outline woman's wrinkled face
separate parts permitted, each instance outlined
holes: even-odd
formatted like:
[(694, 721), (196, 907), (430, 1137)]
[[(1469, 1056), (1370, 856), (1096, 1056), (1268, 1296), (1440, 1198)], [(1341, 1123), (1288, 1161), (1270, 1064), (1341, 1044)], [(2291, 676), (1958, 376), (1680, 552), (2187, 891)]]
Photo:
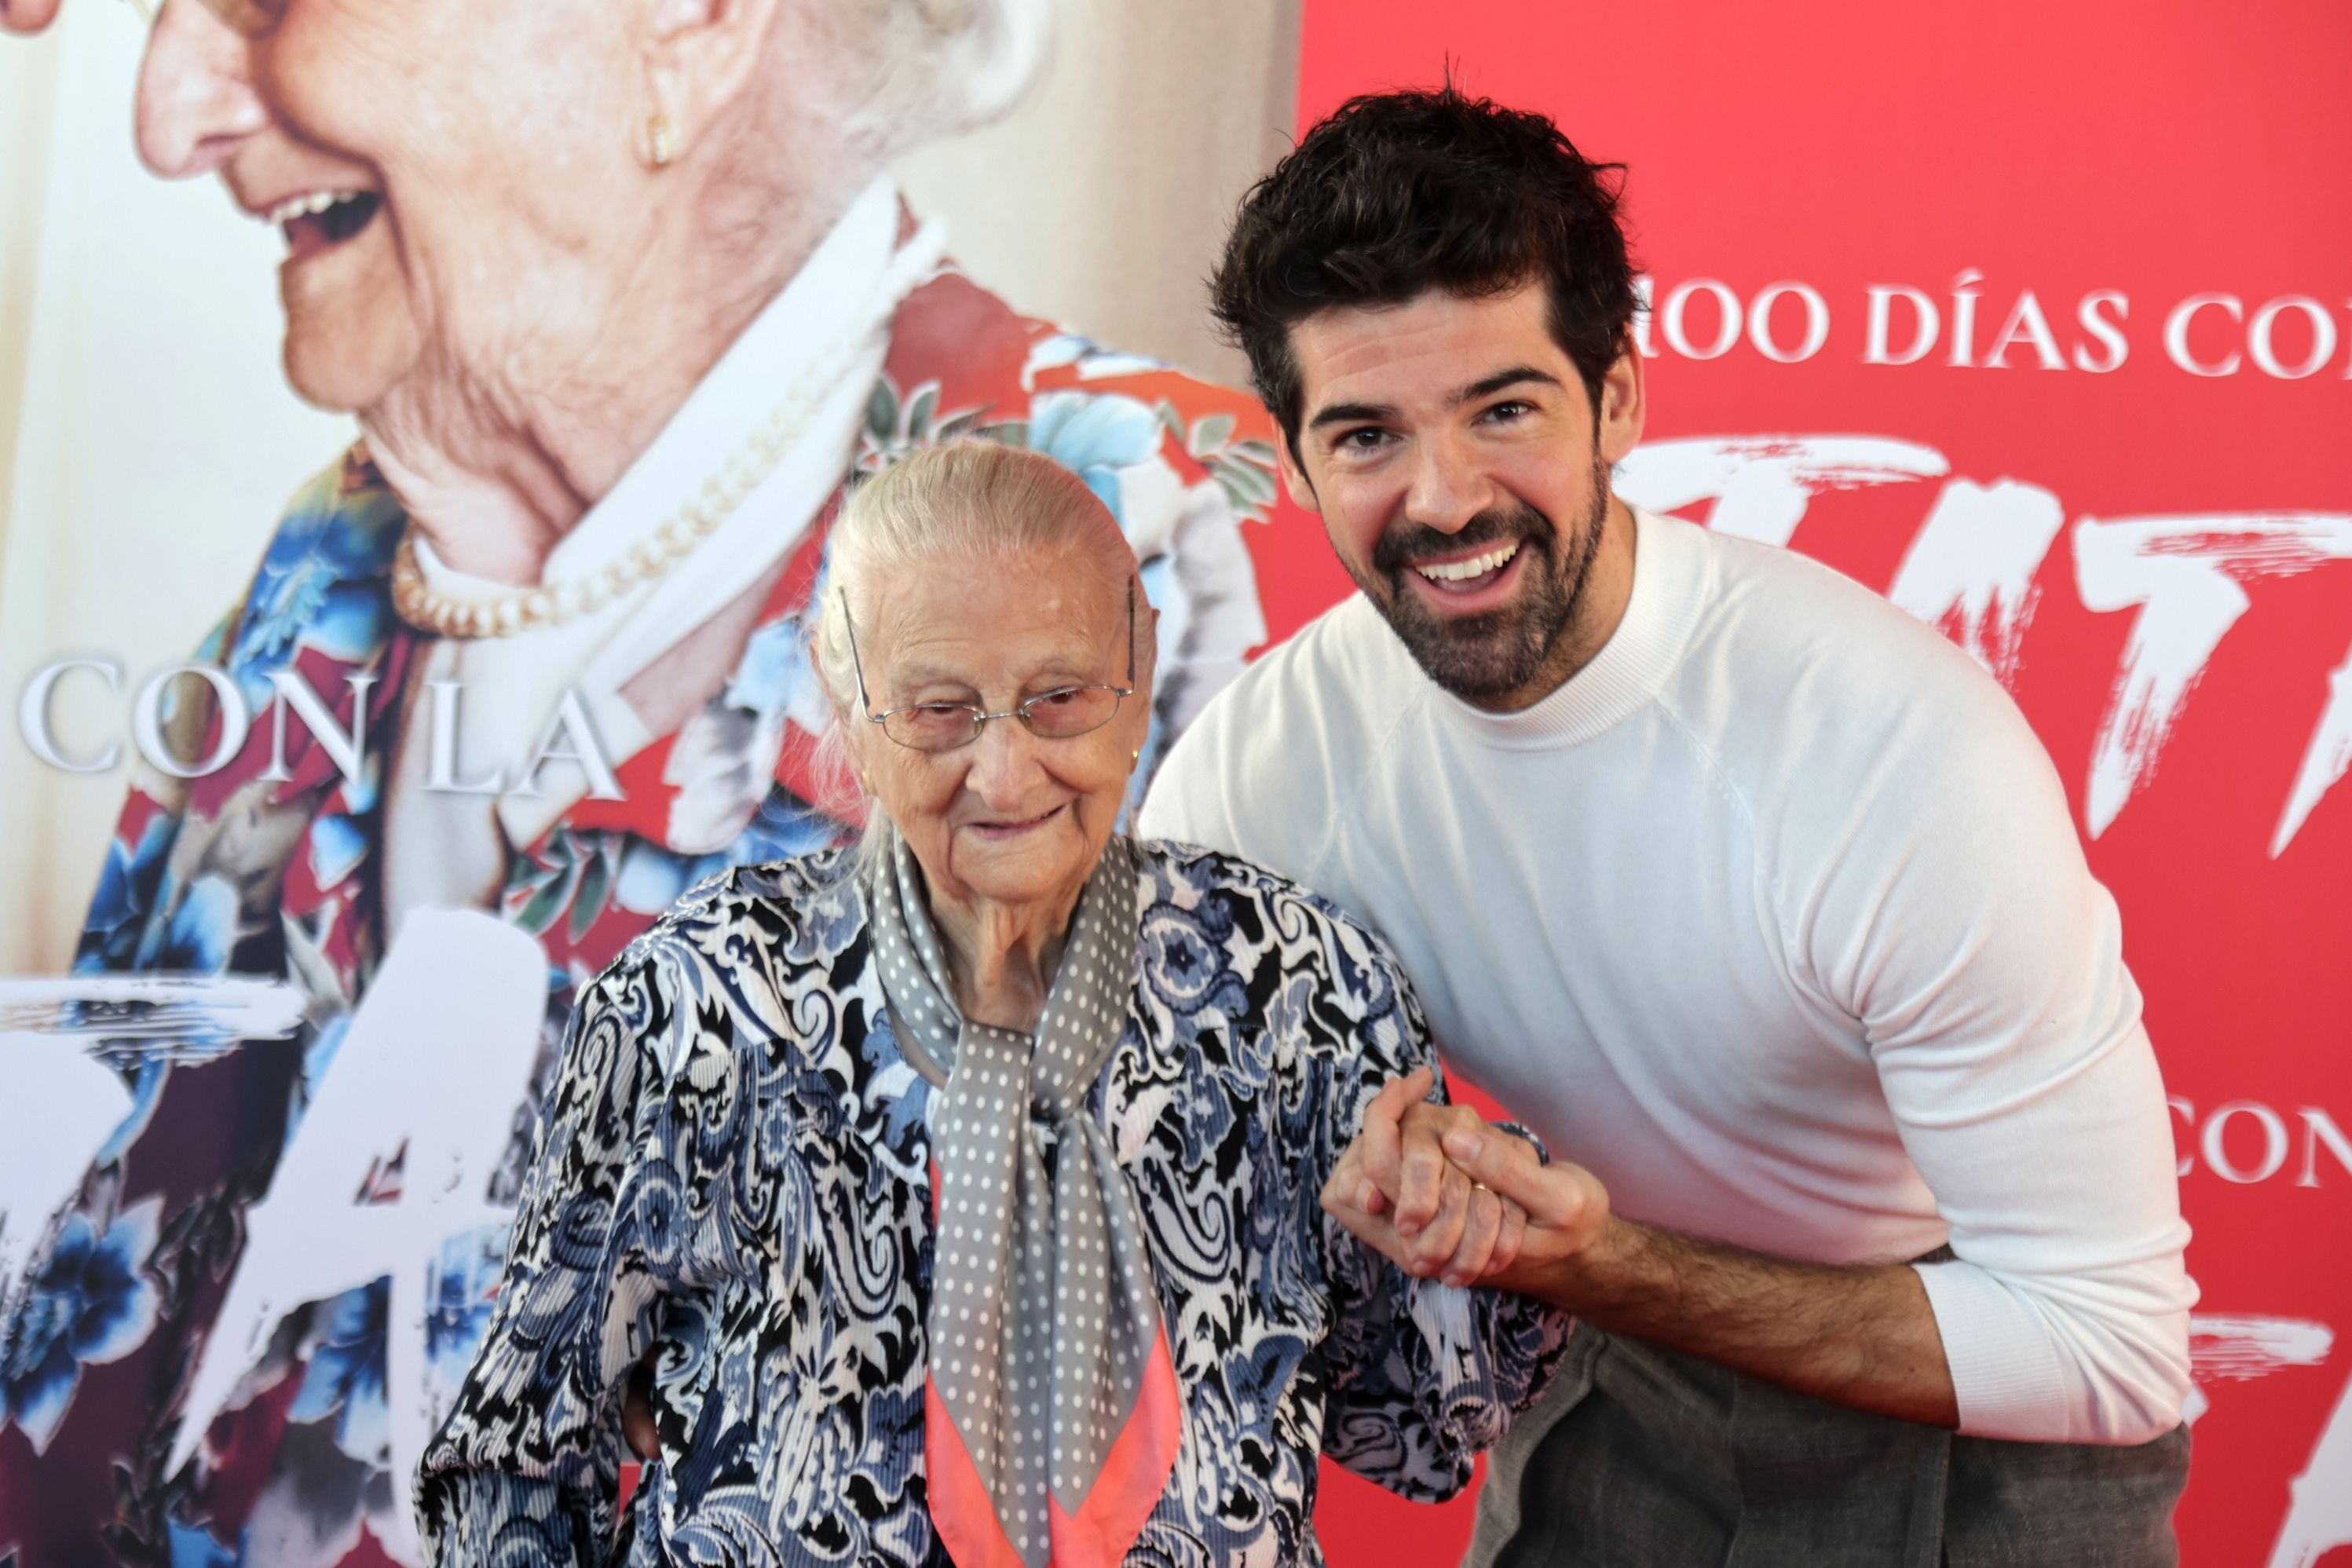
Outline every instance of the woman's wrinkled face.
[(239, 0), (242, 32), (201, 0), (165, 0), (142, 70), (137, 122), (142, 156), (166, 177), (218, 172), (240, 209), (282, 232), (288, 250), (280, 272), (289, 379), (307, 399), (330, 408), (368, 410), (424, 368), (454, 372), (527, 365), (553, 344), (591, 342), (601, 308), (628, 270), (635, 209), (646, 178), (632, 139), (644, 125), (643, 73), (628, 45), (633, 6), (571, 0)]
[[(1017, 718), (991, 720), (973, 741), (952, 749), (925, 753), (898, 745), (852, 709), (845, 715), (851, 754), (867, 787), (907, 841), (926, 875), (934, 903), (1050, 907), (1076, 897), (1113, 831), (1150, 715), (1150, 625), (1138, 601), (1134, 690), (1109, 722), (1086, 735), (1053, 739), (1032, 734)], [(1049, 558), (980, 562), (938, 559), (891, 570), (860, 612), (854, 626), (871, 712), (929, 702), (971, 704), (995, 713), (1061, 686), (1128, 684), (1129, 617), (1126, 586), (1090, 556), (1068, 552)]]

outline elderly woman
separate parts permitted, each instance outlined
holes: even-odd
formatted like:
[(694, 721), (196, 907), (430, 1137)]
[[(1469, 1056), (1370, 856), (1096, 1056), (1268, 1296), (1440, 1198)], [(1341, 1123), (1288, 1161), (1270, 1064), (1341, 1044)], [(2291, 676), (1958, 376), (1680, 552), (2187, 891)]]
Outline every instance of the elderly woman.
[(838, 528), (816, 644), (855, 770), (875, 810), (864, 845), (729, 873), (692, 892), (584, 993), (552, 1091), (497, 1314), (454, 1414), (423, 1464), (422, 1529), (444, 1563), (597, 1563), (612, 1537), (622, 1379), (649, 1348), (658, 1454), (630, 1511), (628, 1561), (1081, 1565), (1318, 1562), (1311, 1516), (1318, 1448), (1410, 1496), (1445, 1496), (1536, 1386), (1564, 1338), (1565, 1322), (1522, 1301), (1405, 1277), (1324, 1215), (1317, 1199), (1381, 1084), (1430, 1061), (1424, 1021), (1387, 950), (1328, 905), (1244, 862), (1116, 834), (1125, 788), (1146, 734), (1153, 658), (1129, 549), (1087, 486), (1037, 455), (974, 443), (920, 455), (857, 491)]
[[(954, 270), (881, 174), (893, 154), (1007, 103), (1043, 50), (1047, 0), (811, 0), (617, 5), (594, 0), (163, 0), (139, 88), (140, 150), (165, 175), (217, 174), (239, 209), (283, 233), (286, 371), (302, 396), (353, 413), (365, 439), (293, 498), (248, 592), (205, 647), (255, 718), (243, 742), (193, 679), (166, 728), (203, 776), (137, 779), (81, 944), (82, 970), (251, 975), (300, 985), (310, 1000), (297, 1038), (194, 1051), (123, 1047), (138, 1101), (36, 1251), (0, 1346), (0, 1490), (28, 1568), (125, 1554), (292, 1568), (412, 1554), (405, 1479), (478, 1341), (506, 1232), (479, 1214), (514, 1200), (530, 1112), (576, 990), (702, 875), (827, 844), (845, 830), (808, 758), (826, 705), (805, 663), (803, 619), (844, 481), (967, 430), (1050, 455), (1113, 506), (1170, 617), (1157, 711), (1137, 696), (1120, 710), (1146, 759), (1263, 634), (1237, 519), (1272, 493), (1263, 417), (1248, 400), (1023, 319)], [(505, 1038), (452, 1055), (442, 1032), (390, 1023), (437, 1004), (446, 979), (401, 956), (404, 938), (457, 911), (528, 936), (468, 950), (543, 1003)], [(513, 1109), (427, 1182), (406, 1162), (430, 1127), (309, 1120), (333, 1076), (433, 1073), (438, 1096)], [(349, 1181), (283, 1182), (323, 1137), (348, 1146)], [(110, 1295), (93, 1297), (66, 1237), (106, 1238)], [(318, 706), (269, 714), (289, 681)]]

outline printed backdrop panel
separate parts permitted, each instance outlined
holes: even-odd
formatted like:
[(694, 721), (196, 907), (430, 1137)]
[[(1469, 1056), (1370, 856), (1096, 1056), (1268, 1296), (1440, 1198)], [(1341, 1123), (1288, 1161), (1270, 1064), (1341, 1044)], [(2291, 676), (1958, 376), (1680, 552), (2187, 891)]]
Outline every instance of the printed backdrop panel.
[[(1822, 558), (1950, 633), (2008, 685), (2058, 762), (2096, 872), (2115, 893), (2172, 1099), (2197, 1279), (2195, 1469), (2179, 1521), (2186, 1563), (2200, 1568), (2352, 1560), (2352, 13), (2322, 0), (2240, 7), (2099, 4), (1890, 7), (1857, 4), (1529, 5), (1502, 0), (1307, 0), (1302, 45), (1301, 126), (1358, 91), (1454, 75), (1473, 90), (1552, 114), (1588, 156), (1623, 162), (1638, 256), (1649, 277), (1650, 432), (1617, 482), (1632, 498)], [(1423, 1520), (1339, 1477), (1324, 1516), (1335, 1561), (1369, 1562)], [(1261, 570), (1277, 632), (1292, 608), (1274, 570)]]

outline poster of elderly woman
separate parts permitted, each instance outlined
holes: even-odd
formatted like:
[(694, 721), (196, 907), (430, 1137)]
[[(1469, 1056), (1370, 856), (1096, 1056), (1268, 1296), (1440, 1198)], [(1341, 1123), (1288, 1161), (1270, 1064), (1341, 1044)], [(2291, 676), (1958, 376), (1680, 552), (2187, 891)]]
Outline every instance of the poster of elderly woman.
[[(204, 612), (214, 629), (176, 653), (56, 632), (24, 663), (38, 788), (16, 790), (11, 836), (116, 803), (93, 887), (70, 834), (41, 862), (87, 903), (64, 972), (6, 992), (16, 1086), (0, 1118), (0, 1560), (32, 1568), (105, 1562), (322, 1568), (417, 1561), (407, 1481), (482, 1343), (530, 1145), (574, 995), (682, 893), (714, 870), (774, 861), (838, 841), (864, 809), (814, 755), (826, 716), (804, 624), (826, 576), (828, 530), (849, 482), (959, 437), (1021, 447), (1075, 472), (1119, 522), (1158, 612), (1157, 695), (1139, 733), (1136, 789), (1173, 736), (1267, 635), (1246, 530), (1274, 497), (1263, 413), (1247, 395), (1022, 313), (961, 266), (950, 206), (982, 252), (1052, 211), (1050, 183), (1006, 151), (1066, 140), (1103, 106), (1096, 78), (1166, 40), (1054, 0), (165, 0), (150, 18), (134, 89), (139, 158), (154, 175), (194, 183), (169, 193), (188, 294), (163, 302), (184, 333), (201, 333), (215, 253), (198, 235), (257, 218), (281, 243), (282, 376), (323, 414), (277, 419), (325, 465), (259, 488), (193, 463), (170, 483), (241, 585)], [(94, 0), (68, 0), (50, 38), (6, 42), (7, 66), (41, 89), (14, 101), (69, 119), (79, 59), (130, 22)], [(1220, 5), (1180, 26), (1195, 77), (1282, 78), (1249, 27), (1219, 37)], [(1191, 250), (1108, 272), (1097, 292), (1151, 295), (1171, 321), (1198, 315)], [(1042, 78), (1061, 96), (1045, 127), (1009, 126), (993, 156), (949, 143), (1021, 105)], [(120, 564), (127, 579), (186, 546), (170, 511), (147, 512)], [(184, 585), (161, 582), (130, 621), (170, 623)], [(55, 0), (6, 0), (16, 32), (51, 24)], [(55, 937), (12, 925), (11, 970)], [(13, 526), (13, 594), (35, 518)], [(62, 141), (45, 162), (51, 181), (77, 177)], [(1022, 280), (1031, 298), (1056, 294), (1049, 267)], [(180, 398), (183, 418), (210, 405), (201, 379)], [(82, 715), (130, 716), (103, 739)]]

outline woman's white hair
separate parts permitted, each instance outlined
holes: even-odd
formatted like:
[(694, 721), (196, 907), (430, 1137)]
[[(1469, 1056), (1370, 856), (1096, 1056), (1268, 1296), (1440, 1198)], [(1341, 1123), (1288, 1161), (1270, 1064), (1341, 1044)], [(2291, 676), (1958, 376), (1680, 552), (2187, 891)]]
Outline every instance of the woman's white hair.
[(977, 127), (1005, 114), (1035, 82), (1048, 57), (1063, 0), (838, 0), (858, 15), (849, 29), (866, 69), (845, 123), (856, 143), (879, 159), (892, 158), (932, 140)]
[[(1076, 555), (1099, 569), (1110, 591), (1131, 584), (1137, 595), (1136, 660), (1139, 685), (1147, 681), (1153, 650), (1132, 549), (1109, 510), (1079, 476), (1039, 452), (965, 438), (919, 452), (855, 486), (829, 533), (825, 579), (810, 636), (813, 663), (832, 700), (835, 721), (822, 740), (821, 760), (845, 776), (852, 773), (843, 725), (864, 722), (850, 625), (873, 627), (876, 585), (890, 575), (925, 569), (1035, 570), (1043, 564)], [(854, 871), (871, 864), (888, 838), (882, 811), (874, 808)], [(867, 695), (885, 701), (871, 684), (878, 672), (869, 663)]]

